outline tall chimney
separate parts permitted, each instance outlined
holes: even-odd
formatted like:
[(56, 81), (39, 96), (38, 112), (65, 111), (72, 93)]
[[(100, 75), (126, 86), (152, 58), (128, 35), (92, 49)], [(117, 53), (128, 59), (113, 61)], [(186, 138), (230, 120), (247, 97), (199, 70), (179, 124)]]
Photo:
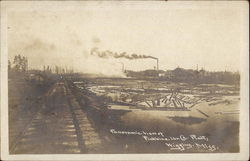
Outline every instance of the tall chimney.
[(122, 66), (122, 72), (124, 72), (125, 71), (124, 64), (123, 62), (119, 62)]
[(156, 61), (157, 59), (157, 72), (159, 69), (159, 61), (157, 57)]

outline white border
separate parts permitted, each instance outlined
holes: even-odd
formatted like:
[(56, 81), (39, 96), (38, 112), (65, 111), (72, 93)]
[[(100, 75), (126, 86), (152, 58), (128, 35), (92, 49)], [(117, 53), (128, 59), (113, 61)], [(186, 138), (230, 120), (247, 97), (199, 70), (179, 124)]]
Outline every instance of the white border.
[[(218, 1), (214, 2), (210, 1), (192, 1), (158, 2), (118, 2), (110, 1), (102, 2), (84, 1), (86, 2), (78, 1), (68, 1), (64, 2), (54, 1), (44, 1), (40, 2), (24, 1), (13, 1), (5, 2), (1, 1), (1, 98), (1, 159), (4, 160), (247, 160), (249, 156), (249, 106), (249, 74), (248, 76), (249, 68), (249, 50), (248, 52), (249, 46), (249, 10), (247, 1)], [(95, 154), (63, 155), (9, 155), (8, 148), (8, 88), (7, 84), (8, 80), (7, 75), (7, 62), (8, 58), (7, 53), (7, 13), (10, 11), (30, 11), (34, 10), (53, 11), (68, 11), (86, 9), (97, 9), (100, 7), (107, 9), (114, 9), (117, 7), (124, 7), (128, 9), (135, 9), (139, 7), (146, 9), (148, 8), (157, 10), (164, 9), (166, 4), (175, 9), (198, 8), (202, 5), (205, 9), (212, 9), (213, 7), (226, 8), (228, 4), (236, 5), (234, 7), (240, 7), (245, 14), (246, 15), (242, 17), (246, 23), (244, 27), (242, 27), (242, 32), (246, 33), (244, 38), (242, 37), (245, 43), (242, 43), (242, 53), (244, 53), (241, 57), (241, 99), (240, 130), (240, 153), (219, 153), (199, 154), (195, 153), (189, 154), (122, 154)]]

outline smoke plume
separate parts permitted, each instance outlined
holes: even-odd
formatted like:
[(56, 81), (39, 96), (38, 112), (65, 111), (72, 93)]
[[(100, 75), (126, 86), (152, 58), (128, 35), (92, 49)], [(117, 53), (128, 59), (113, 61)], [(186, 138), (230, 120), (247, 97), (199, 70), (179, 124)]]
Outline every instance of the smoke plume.
[(149, 58), (158, 60), (158, 58), (151, 56), (145, 55), (141, 55), (133, 54), (129, 55), (125, 52), (120, 53), (114, 52), (107, 50), (103, 51), (99, 51), (98, 48), (92, 48), (91, 51), (91, 55), (95, 55), (101, 58), (123, 58), (131, 60), (138, 59), (144, 59)]

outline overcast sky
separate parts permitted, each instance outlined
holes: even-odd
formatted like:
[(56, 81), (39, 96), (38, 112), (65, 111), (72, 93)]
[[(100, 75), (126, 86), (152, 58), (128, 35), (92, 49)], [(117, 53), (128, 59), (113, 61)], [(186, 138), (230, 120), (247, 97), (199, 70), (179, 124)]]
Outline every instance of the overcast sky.
[(19, 54), (29, 57), (29, 64), (31, 68), (42, 68), (43, 65), (58, 65), (72, 67), (77, 71), (110, 74), (119, 74), (121, 71), (121, 61), (125, 64), (125, 69), (136, 70), (153, 69), (156, 65), (156, 61), (152, 59), (131, 60), (110, 58), (105, 60), (96, 56), (90, 55), (90, 51), (93, 47), (97, 47), (101, 50), (110, 50), (116, 52), (122, 52), (150, 55), (159, 58), (159, 67), (164, 70), (173, 69), (179, 66), (184, 68), (195, 69), (197, 64), (201, 67), (212, 71), (225, 70), (237, 71), (240, 67), (240, 55), (242, 51), (242, 45), (244, 35), (243, 28), (245, 17), (241, 8), (233, 4), (225, 2), (223, 5), (215, 5), (212, 3), (201, 3), (193, 8), (191, 4), (181, 7), (166, 3), (160, 3), (145, 7), (138, 5), (134, 6), (121, 3), (112, 6), (107, 3), (100, 3), (87, 7), (76, 4), (71, 6), (71, 8), (66, 10), (55, 10), (47, 6), (47, 10), (33, 9), (26, 11), (13, 11), (8, 14), (8, 48), (9, 58), (13, 59), (14, 55)]

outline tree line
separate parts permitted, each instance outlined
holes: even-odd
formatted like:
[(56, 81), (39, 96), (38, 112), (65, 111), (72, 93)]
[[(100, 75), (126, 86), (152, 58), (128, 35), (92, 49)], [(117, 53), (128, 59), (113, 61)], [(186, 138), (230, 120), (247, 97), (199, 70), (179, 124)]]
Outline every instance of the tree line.
[(177, 68), (173, 70), (165, 70), (167, 71), (161, 70), (153, 70), (137, 71), (139, 72), (126, 70), (125, 73), (127, 77), (130, 77), (142, 79), (148, 79), (150, 78), (176, 82), (191, 83), (211, 83), (232, 84), (239, 84), (240, 82), (240, 73), (238, 72), (233, 72), (225, 71), (215, 72), (207, 71), (203, 69), (199, 70), (186, 69), (177, 67), (179, 68)]
[(8, 71), (20, 72), (24, 72), (28, 71), (28, 58), (24, 56), (22, 56), (19, 54), (20, 55), (16, 55), (13, 60), (12, 63), (9, 59), (8, 62)]

